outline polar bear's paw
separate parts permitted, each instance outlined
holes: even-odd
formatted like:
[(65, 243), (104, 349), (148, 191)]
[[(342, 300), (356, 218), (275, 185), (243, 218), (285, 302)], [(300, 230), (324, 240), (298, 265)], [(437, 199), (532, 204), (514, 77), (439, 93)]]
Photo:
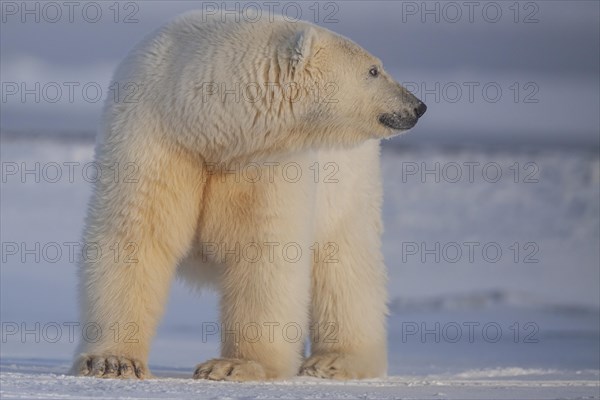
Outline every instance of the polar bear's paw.
[(75, 375), (105, 378), (138, 379), (142, 379), (150, 377), (147, 366), (139, 360), (120, 356), (104, 355), (82, 354), (75, 363), (72, 371)]
[(213, 359), (197, 365), (193, 377), (195, 379), (221, 380), (242, 382), (243, 381), (254, 381), (266, 379), (266, 372), (262, 365), (255, 361), (240, 359), (224, 358)]
[(367, 377), (365, 373), (361, 369), (361, 361), (355, 357), (346, 354), (336, 353), (325, 353), (323, 354), (315, 354), (305, 360), (300, 369), (299, 375), (309, 376), (326, 379), (335, 379), (340, 380), (359, 379)]

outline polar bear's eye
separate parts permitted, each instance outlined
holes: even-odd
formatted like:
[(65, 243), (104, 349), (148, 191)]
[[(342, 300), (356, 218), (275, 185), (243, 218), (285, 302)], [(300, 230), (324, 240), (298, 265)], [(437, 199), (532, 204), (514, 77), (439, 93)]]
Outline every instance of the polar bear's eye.
[(369, 73), (372, 77), (378, 77), (379, 75), (379, 68), (376, 66), (374, 66), (370, 68)]

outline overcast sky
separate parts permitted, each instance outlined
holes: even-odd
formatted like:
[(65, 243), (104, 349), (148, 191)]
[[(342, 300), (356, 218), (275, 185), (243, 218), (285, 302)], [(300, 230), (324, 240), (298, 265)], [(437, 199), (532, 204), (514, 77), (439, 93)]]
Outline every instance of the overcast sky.
[[(225, 3), (228, 9), (249, 9), (259, 5), (263, 8), (263, 18), (268, 18), (269, 8), (293, 20), (299, 16), (349, 37), (383, 60), (385, 68), (428, 104), (429, 110), (410, 141), (518, 142), (599, 145), (600, 1), (560, 1), (502, 1), (490, 2), (380, 1), (322, 2), (277, 2)], [(2, 20), (0, 33), (2, 96), (1, 124), (3, 130), (56, 131), (60, 130), (92, 132), (97, 124), (103, 98), (95, 102), (94, 88), (100, 85), (106, 95), (111, 75), (117, 64), (141, 38), (177, 14), (190, 9), (204, 9), (207, 14), (220, 2), (167, 1), (121, 2), (116, 8), (113, 2), (77, 2), (70, 8), (62, 2), (27, 2), (2, 2)], [(21, 96), (23, 88), (34, 88), (39, 81), (40, 102), (33, 95)], [(71, 102), (65, 82), (78, 82)], [(55, 103), (54, 82), (64, 91)], [(90, 82), (87, 101), (81, 89)]]

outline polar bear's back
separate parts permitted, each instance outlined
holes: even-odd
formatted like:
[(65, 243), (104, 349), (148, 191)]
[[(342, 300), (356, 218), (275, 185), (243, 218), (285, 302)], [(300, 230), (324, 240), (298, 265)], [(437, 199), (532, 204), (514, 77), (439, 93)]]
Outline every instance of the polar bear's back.
[(206, 121), (214, 119), (215, 114), (221, 114), (219, 130), (231, 131), (234, 120), (226, 117), (216, 102), (202, 103), (202, 90), (206, 90), (207, 84), (231, 87), (237, 83), (252, 82), (262, 82), (265, 77), (266, 64), (281, 50), (281, 43), (307, 23), (302, 22), (294, 23), (286, 21), (281, 17), (262, 18), (254, 22), (246, 16), (224, 15), (207, 15), (202, 11), (192, 11), (175, 18), (150, 34), (134, 47), (128, 55), (120, 64), (113, 77), (113, 84), (121, 88), (135, 88), (133, 103), (131, 90), (120, 90), (116, 102), (112, 96), (108, 98), (104, 113), (103, 124), (110, 132), (105, 132), (100, 135), (129, 135), (151, 130), (139, 128), (141, 119), (146, 123), (160, 116), (162, 125), (166, 124), (192, 147), (205, 148), (219, 133), (207, 130), (203, 133), (209, 138), (198, 136), (197, 126), (207, 127)]
[(158, 77), (167, 79), (171, 85), (174, 77), (185, 78), (186, 83), (200, 79), (209, 80), (226, 79), (230, 80), (234, 77), (245, 78), (262, 61), (273, 56), (278, 49), (279, 39), (285, 35), (292, 35), (304, 22), (288, 22), (280, 16), (272, 16), (272, 20), (261, 18), (255, 22), (247, 16), (212, 14), (208, 15), (203, 11), (190, 11), (174, 19), (145, 38), (130, 54), (122, 64), (125, 66), (135, 64), (135, 68), (120, 68), (123, 72), (115, 78), (132, 77), (131, 74), (142, 74), (156, 82)]

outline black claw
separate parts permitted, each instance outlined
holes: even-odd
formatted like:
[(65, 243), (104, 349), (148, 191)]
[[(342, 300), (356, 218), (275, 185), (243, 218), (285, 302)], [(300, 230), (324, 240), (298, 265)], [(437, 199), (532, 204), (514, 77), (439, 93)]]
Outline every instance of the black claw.
[(125, 363), (124, 363), (122, 364), (121, 364), (119, 369), (121, 374), (125, 376), (129, 374), (130, 370), (129, 365)]
[(86, 360), (86, 364), (87, 372), (86, 370), (85, 375), (89, 375), (92, 370), (92, 359), (91, 357)]
[(100, 375), (100, 376), (104, 374), (106, 368), (106, 364), (104, 359), (96, 360), (96, 361), (97, 362), (93, 363), (93, 371), (92, 371), (94, 375)]
[(206, 379), (212, 370), (212, 368), (204, 369), (207, 367), (203, 366), (199, 366), (195, 371), (194, 374), (197, 378), (204, 379)]
[(136, 363), (134, 363), (134, 369), (135, 373), (138, 378), (142, 378), (143, 376), (143, 372), (141, 367)]
[(107, 359), (106, 364), (106, 373), (109, 374), (117, 374), (119, 370), (118, 362), (115, 360), (113, 360)]

